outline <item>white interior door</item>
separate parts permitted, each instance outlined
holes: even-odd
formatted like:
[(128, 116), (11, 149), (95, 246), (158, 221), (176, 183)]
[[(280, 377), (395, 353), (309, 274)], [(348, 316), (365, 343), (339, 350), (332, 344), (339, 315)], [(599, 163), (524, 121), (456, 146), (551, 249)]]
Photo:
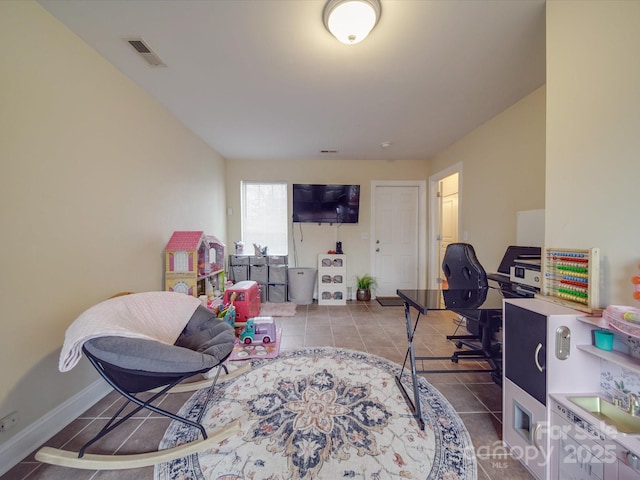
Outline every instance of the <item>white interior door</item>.
[(429, 213), (429, 236), (427, 245), (428, 253), (428, 275), (427, 288), (434, 289), (442, 287), (442, 258), (447, 245), (460, 240), (461, 236), (464, 240), (464, 233), (461, 229), (461, 208), (463, 200), (463, 193), (461, 187), (463, 183), (463, 174), (462, 163), (459, 162), (429, 177), (429, 193), (428, 197)]
[[(437, 237), (439, 245), (439, 254), (438, 265), (442, 265), (442, 263), (447, 246), (458, 241), (458, 174), (457, 173), (443, 179), (439, 183), (439, 221), (438, 225), (439, 231)], [(443, 285), (446, 289), (445, 280), (440, 267), (439, 272), (439, 277)]]
[(415, 186), (375, 186), (375, 226), (374, 241), (375, 269), (378, 286), (376, 290), (376, 296), (395, 296), (398, 289), (418, 289), (418, 275), (419, 267), (418, 256), (419, 234), (419, 188)]

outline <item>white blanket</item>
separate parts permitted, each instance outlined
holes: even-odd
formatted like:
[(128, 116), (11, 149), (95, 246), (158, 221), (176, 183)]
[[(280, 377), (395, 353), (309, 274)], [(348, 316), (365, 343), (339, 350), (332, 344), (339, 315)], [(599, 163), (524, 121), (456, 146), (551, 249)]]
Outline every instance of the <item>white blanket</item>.
[(195, 298), (181, 293), (169, 292), (147, 292), (116, 297), (97, 304), (82, 313), (67, 329), (59, 360), (59, 371), (64, 372), (71, 370), (79, 361), (82, 355), (82, 346), (86, 340), (103, 336), (117, 336), (155, 340), (168, 344), (174, 344), (180, 334), (201, 302)]

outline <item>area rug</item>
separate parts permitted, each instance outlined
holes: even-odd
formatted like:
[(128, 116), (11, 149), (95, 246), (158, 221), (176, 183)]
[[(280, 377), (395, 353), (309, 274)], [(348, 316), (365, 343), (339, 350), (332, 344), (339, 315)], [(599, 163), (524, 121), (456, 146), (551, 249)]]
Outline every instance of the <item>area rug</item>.
[(297, 304), (290, 302), (279, 303), (267, 302), (261, 303), (260, 316), (286, 317), (290, 317), (295, 316)]
[(282, 329), (277, 328), (275, 341), (267, 344), (259, 343), (245, 344), (241, 342), (239, 338), (236, 338), (234, 348), (229, 358), (230, 361), (237, 361), (260, 358), (269, 359), (277, 357), (279, 353), (282, 333)]
[[(179, 414), (194, 419), (204, 407), (203, 425), (209, 432), (238, 419), (241, 423), (241, 431), (212, 449), (155, 467), (155, 480), (194, 479), (221, 480), (361, 479), (453, 479), (470, 480), (476, 478), (477, 468), (470, 437), (461, 420), (446, 399), (424, 379), (420, 378), (419, 391), (426, 428), (421, 431), (393, 379), (401, 367), (380, 357), (350, 350), (322, 347), (283, 352), (276, 360), (255, 360), (250, 371), (218, 385), (209, 405), (203, 406), (206, 390), (197, 391), (182, 407)], [(198, 438), (198, 430), (173, 421), (165, 433), (159, 449), (169, 448)], [(408, 374), (404, 380), (408, 388)]]
[(404, 304), (403, 300), (398, 297), (377, 297), (376, 299), (381, 306), (403, 306)]

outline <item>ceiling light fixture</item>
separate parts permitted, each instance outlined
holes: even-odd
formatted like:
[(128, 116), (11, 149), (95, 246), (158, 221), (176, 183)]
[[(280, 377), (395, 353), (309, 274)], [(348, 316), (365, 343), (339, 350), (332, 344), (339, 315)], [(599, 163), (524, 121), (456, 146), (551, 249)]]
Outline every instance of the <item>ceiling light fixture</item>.
[(379, 0), (329, 0), (324, 9), (323, 16), (324, 24), (328, 31), (333, 35), (341, 42), (347, 44), (355, 44), (364, 40), (380, 19), (381, 11), (381, 5)]

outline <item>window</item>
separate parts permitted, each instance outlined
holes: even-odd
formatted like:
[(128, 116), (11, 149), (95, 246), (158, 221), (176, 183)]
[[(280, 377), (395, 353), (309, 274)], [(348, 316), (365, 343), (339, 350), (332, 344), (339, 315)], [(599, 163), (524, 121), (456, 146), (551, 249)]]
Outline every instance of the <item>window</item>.
[(245, 245), (245, 253), (253, 253), (253, 243), (268, 246), (268, 255), (284, 255), (288, 254), (287, 215), (287, 184), (278, 182), (274, 183), (242, 182), (242, 239)]

